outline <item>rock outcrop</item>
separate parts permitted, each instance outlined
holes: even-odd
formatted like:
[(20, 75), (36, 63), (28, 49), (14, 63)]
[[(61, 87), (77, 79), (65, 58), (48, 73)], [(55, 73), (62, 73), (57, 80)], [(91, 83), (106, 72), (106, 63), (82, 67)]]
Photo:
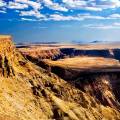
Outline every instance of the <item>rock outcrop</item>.
[(74, 57), (77, 56), (84, 56), (99, 57), (112, 58), (118, 60), (120, 60), (120, 49), (115, 49), (117, 48), (113, 49), (114, 48), (110, 49), (89, 49), (85, 50), (76, 48), (56, 48), (42, 49), (42, 50), (38, 48), (39, 49), (34, 49), (38, 47), (36, 45), (36, 47), (30, 48), (20, 48), (20, 47), (18, 48), (24, 56), (28, 58), (28, 59), (32, 59), (33, 58), (38, 60), (47, 59), (57, 60), (62, 59), (67, 57), (68, 58)]
[(23, 57), (19, 51), (17, 51), (11, 40), (11, 36), (0, 36), (0, 49), (1, 63), (0, 70), (1, 68), (0, 75), (0, 119), (7, 120), (47, 120), (51, 119), (62, 120), (99, 120), (103, 119), (108, 120), (119, 120), (120, 118), (120, 114), (118, 109), (111, 106), (109, 106), (102, 104), (95, 98), (91, 95), (81, 90), (75, 86), (67, 82), (53, 74), (37, 66), (29, 61)]
[(26, 47), (28, 48), (24, 47), (26, 48), (19, 48), (21, 47), (18, 48), (25, 57), (29, 59), (34, 59), (32, 58), (39, 60), (46, 59), (50, 59), (55, 60), (63, 58), (64, 54), (59, 50), (61, 49), (55, 48), (56, 49), (52, 48), (54, 49), (50, 48), (44, 48), (44, 46), (42, 50), (41, 47)]

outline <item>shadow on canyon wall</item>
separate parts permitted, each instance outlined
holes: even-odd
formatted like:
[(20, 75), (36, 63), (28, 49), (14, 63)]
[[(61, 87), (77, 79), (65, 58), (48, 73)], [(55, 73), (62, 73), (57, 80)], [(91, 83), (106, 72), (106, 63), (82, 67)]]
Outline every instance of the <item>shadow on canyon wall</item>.
[[(85, 71), (81, 72), (77, 69), (63, 68), (64, 67), (55, 66), (51, 66), (44, 61), (40, 58), (39, 59), (31, 57), (30, 55), (27, 55), (26, 58), (39, 66), (47, 70), (49, 74), (49, 72), (51, 72), (57, 75), (61, 78), (65, 80), (77, 88), (91, 95), (97, 99), (98, 101), (104, 105), (112, 107), (116, 106), (115, 107), (120, 110), (120, 103), (119, 105), (120, 99), (120, 73), (119, 71), (115, 71), (105, 72), (104, 70), (99, 72), (93, 72)], [(52, 57), (52, 60), (56, 60), (65, 58), (66, 57), (85, 56), (102, 57), (109, 58), (113, 58), (119, 60), (120, 60), (120, 49), (116, 49), (110, 50), (109, 49), (103, 50), (80, 50), (72, 48), (64, 48), (60, 49), (60, 54), (56, 55)], [(49, 60), (49, 57), (48, 58)]]
[(64, 48), (60, 49), (60, 50), (62, 54), (63, 52), (64, 56), (74, 57), (75, 56), (87, 56), (98, 57), (113, 58), (119, 60), (120, 60), (120, 49), (109, 49), (111, 50), (107, 49), (105, 49), (101, 50), (103, 49), (99, 50), (83, 50), (72, 48)]
[(120, 103), (119, 105), (120, 99), (120, 73), (119, 71), (101, 72), (93, 72), (85, 71), (81, 72), (77, 69), (70, 69), (57, 66), (51, 66), (47, 64), (47, 63), (43, 61), (38, 61), (37, 59), (31, 58), (29, 55), (28, 59), (33, 62), (37, 64), (39, 66), (47, 70), (48, 73), (51, 72), (57, 75), (61, 78), (65, 80), (71, 84), (73, 86), (74, 86), (79, 89), (89, 94), (97, 99), (100, 103), (106, 106), (114, 107), (120, 110)]

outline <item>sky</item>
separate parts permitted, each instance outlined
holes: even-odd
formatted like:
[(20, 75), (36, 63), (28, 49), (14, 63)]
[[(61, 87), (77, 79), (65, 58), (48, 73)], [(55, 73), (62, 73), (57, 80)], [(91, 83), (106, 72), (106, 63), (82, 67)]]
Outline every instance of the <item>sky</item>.
[(0, 0), (0, 34), (8, 34), (13, 36), (14, 40), (17, 43), (28, 42), (56, 42), (67, 43), (74, 42), (85, 43), (93, 41), (105, 41), (103, 42), (112, 41), (120, 41), (120, 0)]

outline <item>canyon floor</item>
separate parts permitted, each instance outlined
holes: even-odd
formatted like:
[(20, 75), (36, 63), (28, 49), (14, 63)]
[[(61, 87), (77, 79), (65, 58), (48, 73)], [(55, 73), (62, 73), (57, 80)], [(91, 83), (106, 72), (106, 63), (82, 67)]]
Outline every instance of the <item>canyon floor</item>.
[(47, 45), (20, 45), (16, 47), (13, 42), (11, 36), (0, 36), (0, 120), (120, 120), (120, 65), (119, 61), (120, 55), (119, 46), (113, 47), (109, 45), (109, 46), (101, 48), (94, 45), (90, 47), (77, 45), (59, 45), (55, 44)]

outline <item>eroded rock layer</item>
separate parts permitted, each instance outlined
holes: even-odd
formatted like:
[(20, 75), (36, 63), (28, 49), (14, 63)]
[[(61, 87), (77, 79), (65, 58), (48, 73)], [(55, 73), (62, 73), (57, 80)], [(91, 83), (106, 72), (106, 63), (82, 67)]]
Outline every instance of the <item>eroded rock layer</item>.
[(113, 120), (118, 120), (120, 119), (120, 115), (119, 110), (115, 107), (102, 104), (94, 97), (86, 92), (83, 91), (79, 89), (75, 86), (69, 83), (58, 77), (54, 74), (41, 68), (30, 62), (21, 55), (16, 49), (11, 40), (11, 37), (7, 36), (0, 36), (0, 41), (2, 45), (0, 43), (0, 55), (1, 63), (0, 70), (1, 68), (0, 75), (0, 119), (7, 120), (45, 120), (54, 119), (59, 120), (57, 119), (66, 120), (99, 120), (103, 119), (108, 120), (112, 119)]
[(57, 46), (53, 45), (53, 46), (46, 47), (45, 45), (44, 47), (38, 46), (30, 47), (20, 48), (20, 47), (18, 48), (24, 56), (28, 58), (29, 59), (33, 59), (33, 58), (37, 60), (48, 59), (57, 60), (62, 59), (67, 57), (68, 58), (74, 57), (77, 56), (84, 56), (99, 57), (112, 58), (118, 60), (120, 60), (120, 49), (118, 48), (106, 48), (102, 49), (98, 48), (94, 49), (90, 48), (91, 49), (87, 48), (89, 49), (74, 48), (76, 47), (74, 45), (73, 48), (62, 48), (61, 46)]

